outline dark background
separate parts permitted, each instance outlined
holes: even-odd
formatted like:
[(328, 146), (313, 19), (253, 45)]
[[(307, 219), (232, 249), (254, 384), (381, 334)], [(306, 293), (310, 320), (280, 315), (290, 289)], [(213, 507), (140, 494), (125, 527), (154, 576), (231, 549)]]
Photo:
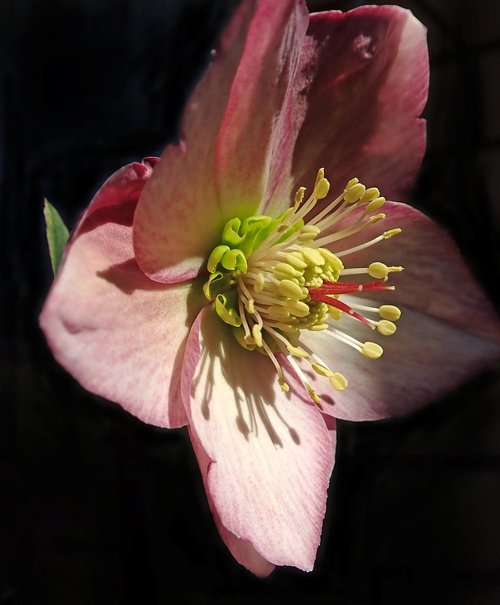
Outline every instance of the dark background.
[[(282, 568), (265, 581), (254, 577), (236, 564), (219, 538), (208, 509), (196, 463), (185, 430), (165, 431), (141, 424), (125, 412), (83, 391), (54, 361), (37, 326), (37, 317), (51, 280), (42, 213), (42, 197), (47, 196), (71, 226), (103, 180), (122, 164), (158, 152), (175, 134), (182, 105), (235, 2), (220, 0), (0, 0), (0, 147), (1, 371), (2, 385), (0, 474), (0, 603), (8, 605), (55, 605), (203, 603), (279, 603), (499, 605), (500, 601), (500, 373), (498, 366), (412, 417), (368, 424), (339, 423), (337, 456), (323, 538), (313, 574)], [(429, 151), (411, 199), (448, 228), (499, 309), (500, 297), (494, 290), (499, 278), (498, 236), (500, 221), (500, 130), (499, 103), (500, 12), (498, 0), (435, 0), (402, 1), (429, 27), (432, 77), (429, 107)], [(350, 8), (362, 2), (310, 1), (311, 9)]]

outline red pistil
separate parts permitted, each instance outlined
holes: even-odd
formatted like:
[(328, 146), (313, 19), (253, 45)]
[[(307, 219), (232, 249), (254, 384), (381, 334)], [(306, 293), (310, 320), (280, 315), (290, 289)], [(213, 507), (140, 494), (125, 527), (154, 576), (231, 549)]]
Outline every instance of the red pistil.
[(317, 291), (312, 295), (310, 289), (311, 299), (317, 302), (322, 302), (332, 307), (336, 308), (362, 322), (370, 327), (373, 327), (368, 320), (358, 313), (354, 311), (351, 307), (342, 301), (339, 300), (328, 295), (323, 295)]
[(368, 290), (392, 290), (394, 286), (385, 285), (384, 280), (378, 280), (374, 282), (359, 284), (344, 282), (325, 282), (318, 288), (309, 288), (309, 294), (314, 298), (315, 293), (324, 294), (350, 294)]
[(353, 310), (350, 306), (334, 297), (336, 295), (357, 293), (367, 290), (384, 290), (393, 289), (393, 286), (384, 285), (384, 280), (377, 281), (363, 284), (358, 284), (343, 282), (324, 282), (319, 288), (309, 288), (309, 294), (312, 301), (322, 302), (343, 312), (353, 317), (372, 328), (372, 324), (364, 317)]

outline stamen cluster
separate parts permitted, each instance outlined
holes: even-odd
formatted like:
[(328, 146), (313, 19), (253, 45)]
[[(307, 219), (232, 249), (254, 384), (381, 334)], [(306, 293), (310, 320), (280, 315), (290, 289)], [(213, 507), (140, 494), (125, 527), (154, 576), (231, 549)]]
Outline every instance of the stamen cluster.
[[(393, 290), (393, 286), (385, 285), (389, 273), (403, 270), (398, 266), (390, 267), (376, 260), (367, 267), (345, 268), (341, 258), (376, 244), (399, 233), (401, 229), (391, 229), (360, 245), (334, 253), (328, 247), (385, 218), (384, 213), (377, 213), (385, 201), (377, 188), (367, 188), (356, 179), (349, 180), (342, 194), (315, 214), (311, 214), (317, 203), (328, 195), (330, 185), (320, 168), (311, 197), (304, 201), (305, 188), (301, 187), (297, 192), (293, 206), (276, 218), (262, 215), (228, 221), (222, 231), (220, 244), (214, 248), (207, 262), (209, 277), (204, 286), (205, 297), (214, 302), (215, 311), (224, 322), (232, 327), (234, 336), (242, 347), (266, 354), (275, 366), (282, 390), (289, 391), (280, 360), (284, 355), (314, 402), (321, 403), (300, 364), (305, 361), (315, 373), (328, 379), (335, 390), (345, 390), (348, 380), (340, 373), (334, 371), (301, 340), (302, 331), (323, 331), (371, 359), (380, 358), (383, 348), (375, 342), (361, 342), (336, 327), (336, 322), (345, 314), (386, 336), (394, 334), (400, 314), (398, 307), (390, 305), (372, 307), (347, 303), (339, 297), (371, 290)], [(366, 274), (376, 280), (363, 284), (339, 281), (342, 276)], [(350, 223), (345, 219), (361, 206), (364, 210)], [(380, 320), (368, 319), (365, 314), (379, 314)], [(342, 221), (342, 229), (333, 228)]]

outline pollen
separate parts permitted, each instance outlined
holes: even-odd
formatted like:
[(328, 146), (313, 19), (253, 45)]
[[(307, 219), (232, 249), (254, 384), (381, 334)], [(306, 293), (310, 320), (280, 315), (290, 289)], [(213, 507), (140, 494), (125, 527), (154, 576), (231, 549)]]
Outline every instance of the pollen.
[[(382, 291), (393, 291), (395, 286), (387, 283), (391, 274), (404, 270), (400, 265), (389, 265), (375, 259), (365, 267), (349, 266), (349, 255), (368, 250), (399, 234), (402, 230), (397, 227), (382, 231), (375, 237), (362, 239), (363, 230), (385, 219), (386, 214), (378, 212), (385, 202), (378, 188), (365, 186), (356, 178), (351, 179), (336, 198), (328, 201), (332, 186), (321, 168), (317, 174), (311, 194), (307, 197), (305, 187), (300, 187), (294, 195), (292, 206), (276, 217), (262, 215), (229, 219), (222, 230), (219, 242), (207, 259), (208, 277), (203, 287), (203, 292), (224, 324), (230, 326), (238, 344), (252, 352), (258, 351), (267, 356), (275, 367), (280, 388), (289, 393), (291, 383), (285, 378), (285, 372), (293, 372), (312, 402), (321, 406), (321, 393), (325, 386), (339, 393), (348, 387), (348, 380), (335, 366), (342, 361), (342, 347), (350, 347), (367, 359), (378, 360), (383, 354), (382, 345), (368, 340), (363, 343), (352, 336), (349, 327), (356, 321), (384, 339), (395, 335), (401, 310), (393, 305), (368, 306), (356, 297), (372, 298)], [(324, 334), (331, 339), (331, 352), (327, 361), (319, 357), (312, 344), (316, 334)], [(346, 248), (341, 242), (357, 234), (357, 245)], [(350, 281), (350, 276), (362, 276), (356, 281)]]

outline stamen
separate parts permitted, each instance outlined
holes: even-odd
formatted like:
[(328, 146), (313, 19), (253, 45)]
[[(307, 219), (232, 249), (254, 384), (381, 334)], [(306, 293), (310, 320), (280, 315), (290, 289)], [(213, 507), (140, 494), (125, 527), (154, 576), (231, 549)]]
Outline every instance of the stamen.
[(360, 251), (378, 243), (386, 239), (388, 239), (402, 232), (401, 228), (396, 228), (384, 232), (384, 233), (377, 237), (367, 242), (351, 248), (334, 253), (339, 257), (345, 256), (352, 253)]
[(287, 355), (287, 359), (292, 366), (302, 384), (308, 392), (311, 399), (314, 403), (319, 404), (321, 403), (320, 399), (307, 378), (295, 360), (291, 355)]
[(395, 306), (391, 305), (383, 305), (379, 307), (373, 307), (362, 305), (355, 303), (350, 303), (351, 307), (358, 310), (379, 314), (383, 319), (389, 320), (393, 322), (398, 320), (401, 316), (401, 312), (399, 308)]
[(399, 266), (395, 266), (389, 267), (383, 263), (379, 262), (374, 262), (369, 265), (369, 267), (361, 268), (353, 268), (345, 269), (341, 271), (341, 275), (369, 274), (370, 276), (380, 280), (384, 280), (389, 273), (395, 272), (399, 272), (403, 271), (403, 267)]
[(323, 302), (336, 308), (343, 312), (347, 315), (356, 319), (360, 321), (374, 330), (374, 326), (365, 318), (359, 314), (354, 311), (351, 307), (344, 302), (327, 295), (323, 295), (319, 292), (316, 289), (312, 295), (312, 299)]
[(370, 342), (365, 342), (362, 347), (362, 354), (366, 357), (372, 359), (377, 359), (381, 357), (383, 353), (382, 347), (376, 343)]
[(350, 346), (361, 353), (366, 357), (372, 359), (379, 359), (383, 353), (383, 348), (376, 343), (368, 341), (363, 343), (343, 332), (333, 327), (328, 333), (339, 340)]
[(323, 247), (326, 245), (331, 244), (337, 241), (358, 233), (366, 227), (385, 218), (385, 214), (381, 213), (380, 214), (371, 216), (366, 220), (363, 221), (364, 215), (354, 222), (352, 226), (348, 228), (345, 228), (337, 232), (319, 239), (315, 241), (316, 245)]
[[(366, 267), (345, 267), (340, 257), (363, 250), (399, 233), (401, 228), (391, 229), (361, 244), (335, 253), (326, 247), (344, 238), (354, 235), (385, 217), (379, 210), (386, 201), (376, 187), (367, 188), (356, 178), (350, 180), (341, 195), (325, 205), (314, 217), (306, 218), (319, 201), (326, 198), (330, 190), (330, 184), (321, 167), (317, 174), (311, 195), (305, 200), (305, 187), (298, 188), (292, 207), (276, 217), (262, 216), (236, 217), (228, 221), (222, 229), (220, 243), (214, 248), (207, 261), (208, 278), (203, 287), (204, 294), (213, 304), (220, 319), (230, 325), (238, 344), (251, 351), (256, 350), (268, 357), (274, 365), (280, 386), (286, 393), (289, 389), (276, 351), (283, 353), (313, 401), (319, 403), (320, 399), (295, 358), (303, 359), (319, 379), (326, 378), (334, 390), (341, 391), (347, 387), (347, 378), (334, 370), (301, 340), (304, 329), (312, 333), (321, 331), (371, 359), (378, 359), (383, 353), (382, 347), (374, 342), (362, 342), (335, 327), (335, 323), (343, 316), (348, 316), (386, 337), (396, 333), (395, 323), (402, 312), (392, 304), (372, 307), (340, 299), (345, 295), (355, 295), (367, 291), (391, 291), (395, 287), (386, 283), (390, 273), (403, 270), (398, 266), (389, 266), (379, 261), (372, 262)], [(375, 281), (366, 283), (339, 282), (339, 276), (370, 275)], [(250, 403), (250, 421), (256, 430), (255, 412), (266, 415), (259, 402)], [(378, 315), (380, 319), (369, 319), (370, 314)]]
[(397, 330), (397, 326), (393, 322), (383, 319), (383, 320), (376, 322), (376, 328), (378, 332), (384, 336), (390, 336), (394, 334)]
[(379, 309), (379, 313), (382, 318), (392, 321), (396, 321), (400, 318), (401, 314), (401, 310), (397, 307), (392, 305), (382, 305)]
[(284, 377), (283, 371), (279, 363), (274, 354), (264, 340), (262, 340), (262, 347), (270, 358), (277, 372), (279, 379), (279, 384), (284, 392), (289, 392), (289, 386)]

